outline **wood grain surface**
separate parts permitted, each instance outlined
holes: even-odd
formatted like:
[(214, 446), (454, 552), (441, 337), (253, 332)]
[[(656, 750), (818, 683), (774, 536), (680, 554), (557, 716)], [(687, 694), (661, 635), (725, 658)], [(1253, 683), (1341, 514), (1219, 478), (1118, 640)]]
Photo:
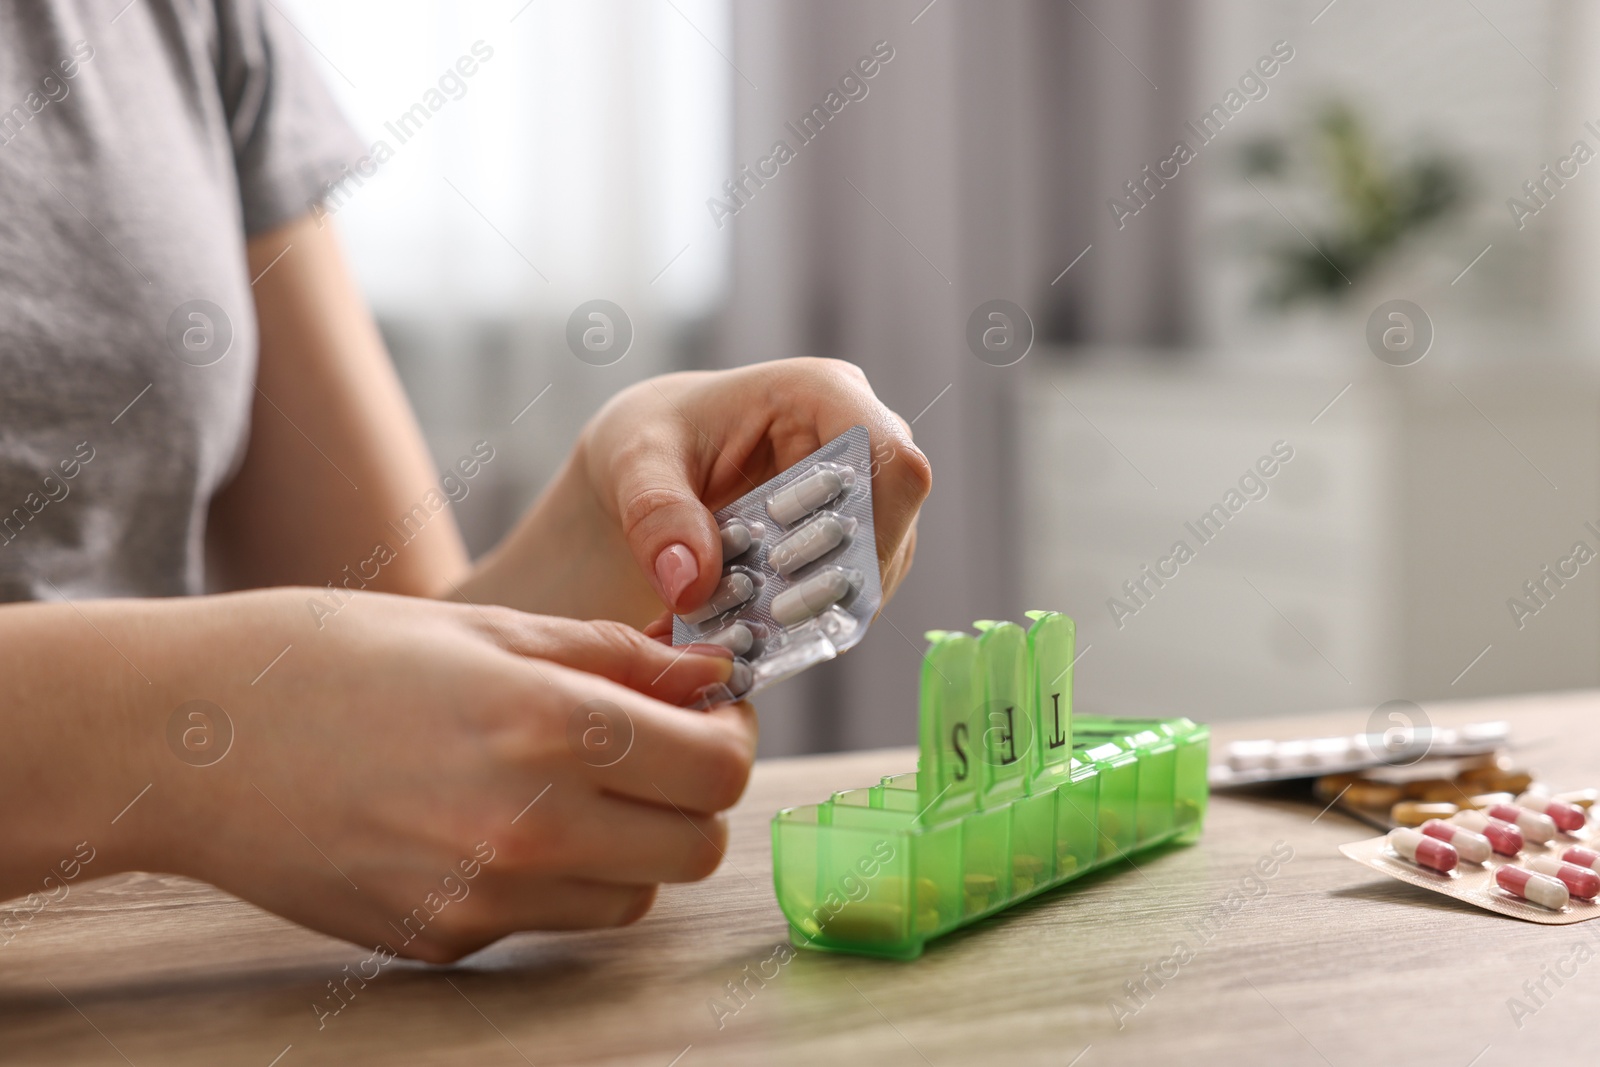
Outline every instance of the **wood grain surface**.
[[(1600, 988), (1600, 922), (1548, 928), (1481, 911), (1381, 876), (1338, 855), (1336, 845), (1371, 832), (1313, 802), (1282, 796), (1214, 796), (1204, 840), (1087, 877), (934, 944), (918, 962), (896, 963), (800, 951), (783, 964), (786, 927), (772, 894), (769, 819), (774, 811), (915, 766), (911, 749), (763, 762), (735, 814), (728, 861), (706, 883), (666, 888), (655, 910), (637, 926), (601, 934), (518, 935), (450, 969), (393, 962), (320, 1029), (315, 1009), (330, 981), (371, 953), (297, 928), (206, 886), (171, 877), (132, 875), (79, 884), (0, 948), (0, 1063), (180, 1065), (429, 1064), (469, 1065), (978, 1064), (1407, 1064), (1485, 1067), (1492, 1063), (1588, 1063)], [(1600, 784), (1600, 692), (1427, 706), (1434, 723), (1509, 718), (1523, 760), (1561, 788)], [(1219, 726), (1215, 740), (1364, 730), (1371, 709)], [(1246, 878), (1275, 847), (1294, 851), (1270, 879)], [(746, 982), (742, 1006), (725, 989), (766, 965), (766, 983)], [(1141, 1005), (1127, 997), (1128, 983), (1144, 985)], [(1514, 1019), (1511, 997), (1534, 1010)]]

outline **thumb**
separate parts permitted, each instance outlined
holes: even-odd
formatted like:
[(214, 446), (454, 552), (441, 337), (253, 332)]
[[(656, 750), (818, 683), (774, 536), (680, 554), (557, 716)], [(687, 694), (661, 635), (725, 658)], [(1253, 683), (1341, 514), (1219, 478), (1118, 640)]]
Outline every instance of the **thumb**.
[(674, 448), (634, 454), (627, 465), (617, 473), (617, 506), (623, 534), (639, 566), (668, 609), (675, 613), (691, 610), (709, 599), (720, 576), (722, 560), (720, 534), (710, 511), (704, 505), (688, 479), (689, 459)]

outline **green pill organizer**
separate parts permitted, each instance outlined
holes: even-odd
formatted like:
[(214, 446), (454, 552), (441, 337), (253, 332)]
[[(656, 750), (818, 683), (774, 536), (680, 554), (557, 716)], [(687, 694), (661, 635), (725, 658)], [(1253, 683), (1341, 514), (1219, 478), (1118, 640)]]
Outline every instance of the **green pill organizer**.
[(976, 622), (978, 634), (932, 631), (920, 674), (919, 771), (883, 778), (878, 785), (839, 792), (821, 803), (780, 810), (773, 819), (775, 893), (797, 946), (899, 959), (919, 957), (926, 942), (1087, 873), (1167, 842), (1193, 842), (1199, 838), (1207, 803), (1208, 728), (1184, 718), (1166, 720), (1072, 717), (1075, 623), (1060, 613), (1033, 611), (1029, 629), (1009, 622)]

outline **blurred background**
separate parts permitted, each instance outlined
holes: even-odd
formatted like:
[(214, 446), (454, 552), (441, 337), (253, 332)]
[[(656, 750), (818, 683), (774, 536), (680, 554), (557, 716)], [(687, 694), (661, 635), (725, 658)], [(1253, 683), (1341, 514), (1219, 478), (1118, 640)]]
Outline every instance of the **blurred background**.
[[(1048, 606), (1079, 620), (1078, 710), (1212, 720), (1320, 708), (1373, 706), (1600, 683), (1600, 430), (1600, 161), (1600, 10), (1573, 0), (515, 0), (464, 5), (437, 0), (279, 0), (379, 161), (344, 183), (329, 204), (440, 461), (486, 438), (498, 451), (457, 511), (474, 553), (491, 546), (541, 490), (587, 417), (616, 389), (659, 372), (815, 354), (853, 360), (907, 420), (935, 466), (915, 571), (863, 645), (761, 697), (764, 756), (914, 743), (921, 633)], [(572, 309), (599, 297), (624, 307), (636, 334), (626, 358), (607, 368), (579, 362), (563, 339)], [(877, 55), (876, 73), (840, 88), (861, 58)], [(480, 62), (470, 78), (450, 73), (469, 54)], [(1007, 300), (1001, 320), (979, 306)]]

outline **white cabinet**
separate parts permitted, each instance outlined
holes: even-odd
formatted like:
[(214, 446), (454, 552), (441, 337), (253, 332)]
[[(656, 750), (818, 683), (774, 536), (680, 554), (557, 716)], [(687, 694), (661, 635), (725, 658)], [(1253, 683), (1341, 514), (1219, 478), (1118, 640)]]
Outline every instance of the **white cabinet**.
[[(1079, 621), (1078, 707), (1084, 711), (1219, 718), (1490, 692), (1594, 684), (1600, 676), (1600, 566), (1572, 581), (1544, 617), (1517, 631), (1503, 602), (1580, 535), (1584, 518), (1600, 519), (1600, 395), (1589, 373), (1393, 368), (1352, 359), (1348, 375), (1283, 365), (1260, 367), (1128, 352), (1100, 352), (1074, 358), (1039, 358), (1032, 367), (1021, 432), (1024, 587), (1031, 605), (1067, 610)], [(1270, 478), (1257, 478), (1255, 466), (1275, 448), (1294, 451)], [(1456, 677), (1486, 645), (1494, 646), (1464, 677)], [(1224, 509), (1202, 530), (1198, 520), (1219, 504)], [(1181, 541), (1193, 557), (1179, 564), (1173, 550)]]

